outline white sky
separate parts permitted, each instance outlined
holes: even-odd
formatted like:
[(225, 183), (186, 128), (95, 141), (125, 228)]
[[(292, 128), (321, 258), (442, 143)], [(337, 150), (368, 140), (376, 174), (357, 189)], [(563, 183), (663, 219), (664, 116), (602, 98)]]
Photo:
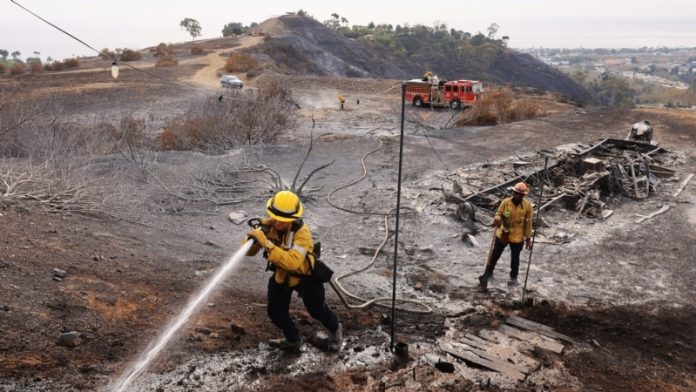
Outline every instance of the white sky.
[[(124, 47), (137, 49), (165, 42), (169, 43), (190, 40), (188, 34), (179, 27), (179, 22), (186, 17), (197, 19), (202, 27), (202, 38), (220, 37), (222, 28), (228, 22), (248, 24), (302, 9), (322, 22), (334, 12), (348, 19), (350, 24), (386, 23), (391, 24), (422, 24), (430, 26), (437, 22), (474, 34), (480, 31), (485, 33), (488, 26), (495, 21), (500, 27), (498, 36), (510, 36), (509, 46), (516, 48), (541, 47), (561, 47), (610, 48), (651, 46), (696, 47), (696, 5), (693, 0), (665, 0), (661, 1), (629, 0), (586, 0), (578, 1), (546, 0), (428, 1), (400, 0), (393, 2), (350, 0), (341, 2), (260, 0), (238, 1), (204, 0), (194, 1), (174, 0), (157, 2), (144, 0), (15, 0), (26, 7), (98, 49)], [(8, 0), (0, 0), (0, 49), (22, 52), (22, 57), (33, 56), (34, 51), (40, 52), (43, 59), (49, 56), (60, 59), (74, 55), (93, 55), (92, 51), (32, 16)]]

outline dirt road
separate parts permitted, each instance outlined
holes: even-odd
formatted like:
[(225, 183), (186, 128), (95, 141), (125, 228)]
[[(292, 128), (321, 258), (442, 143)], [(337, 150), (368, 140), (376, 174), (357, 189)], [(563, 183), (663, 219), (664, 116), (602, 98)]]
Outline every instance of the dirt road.
[[(262, 41), (263, 37), (257, 36), (244, 36), (239, 39), (239, 45), (231, 49), (219, 49), (206, 55), (203, 62), (196, 60), (196, 63), (201, 63), (205, 64), (205, 67), (199, 70), (192, 78), (187, 81), (203, 86), (211, 88), (220, 88), (220, 77), (218, 73), (224, 66), (226, 61), (220, 54), (224, 52), (227, 53), (244, 49), (256, 45)], [(241, 79), (246, 83), (247, 81), (245, 75), (236, 75)]]

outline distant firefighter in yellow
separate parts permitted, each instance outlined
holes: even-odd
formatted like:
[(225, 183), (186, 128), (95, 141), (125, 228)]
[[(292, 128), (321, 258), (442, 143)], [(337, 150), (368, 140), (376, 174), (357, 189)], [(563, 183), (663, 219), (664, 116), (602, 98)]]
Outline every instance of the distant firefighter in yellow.
[(346, 98), (342, 95), (338, 95), (338, 99), (340, 104), (340, 110), (344, 110), (344, 105)]

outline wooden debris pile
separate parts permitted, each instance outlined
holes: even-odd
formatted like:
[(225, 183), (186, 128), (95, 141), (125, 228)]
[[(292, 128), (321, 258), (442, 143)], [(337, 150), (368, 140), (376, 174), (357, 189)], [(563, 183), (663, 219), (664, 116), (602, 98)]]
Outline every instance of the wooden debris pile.
[[(543, 350), (558, 355), (562, 355), (566, 345), (574, 343), (573, 339), (556, 331), (551, 327), (516, 316), (509, 316), (498, 330), (483, 330), (478, 332), (478, 336), (468, 333), (454, 341), (440, 343), (440, 350), (450, 356), (462, 362), (468, 366), (482, 368), (500, 373), (504, 378), (518, 382), (522, 382), (530, 375), (540, 369), (541, 364), (534, 354), (538, 350)], [(440, 359), (428, 358), (426, 361), (435, 365), (443, 363)]]
[[(556, 161), (547, 168), (521, 174), (478, 192), (466, 194), (461, 186), (456, 183), (451, 192), (444, 192), (447, 201), (458, 205), (457, 212), (460, 218), (465, 221), (474, 216), (472, 210), (476, 208), (494, 212), (502, 199), (510, 195), (510, 189), (515, 183), (523, 181), (531, 186), (530, 200), (537, 203), (537, 198), (533, 193), (544, 183), (544, 193), (540, 208), (544, 210), (556, 206), (561, 206), (575, 212), (574, 219), (582, 215), (591, 218), (605, 219), (611, 215), (613, 211), (607, 208), (606, 200), (620, 194), (635, 199), (645, 199), (655, 192), (663, 179), (674, 176), (676, 171), (665, 166), (668, 151), (648, 143), (617, 139), (606, 139), (601, 142), (585, 150), (561, 153), (553, 157), (550, 161)], [(513, 163), (512, 173), (517, 173), (529, 163), (519, 161)]]

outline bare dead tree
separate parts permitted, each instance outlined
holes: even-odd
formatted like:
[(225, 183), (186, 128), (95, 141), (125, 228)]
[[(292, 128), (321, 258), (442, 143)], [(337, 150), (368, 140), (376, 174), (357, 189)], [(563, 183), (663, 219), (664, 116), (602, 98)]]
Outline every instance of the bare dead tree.
[(277, 171), (271, 168), (264, 166), (249, 169), (261, 173), (265, 173), (271, 177), (273, 184), (270, 191), (275, 192), (283, 190), (289, 190), (295, 193), (302, 198), (311, 196), (311, 193), (318, 191), (319, 188), (310, 189), (304, 194), (305, 187), (313, 175), (335, 163), (335, 160), (321, 165), (313, 170), (303, 179), (298, 184), (298, 180), (304, 166), (311, 154), (315, 141), (319, 139), (322, 135), (318, 136), (315, 140), (312, 133), (310, 133), (310, 143), (303, 159), (300, 163), (291, 183), (288, 186)]
[(144, 154), (142, 154), (139, 147), (144, 143), (144, 121), (136, 119), (131, 115), (126, 115), (121, 118), (120, 125), (121, 140), (119, 142), (119, 146), (118, 151), (121, 156), (128, 161), (138, 166), (143, 166), (144, 162)]
[[(297, 181), (300, 174), (304, 165), (309, 157), (312, 151), (313, 145), (315, 141), (313, 137), (313, 131), (310, 134), (310, 143), (307, 151), (304, 158), (300, 164), (291, 184), (290, 190), (299, 195), (302, 195), (302, 190), (311, 177), (317, 172), (333, 164), (335, 160), (329, 163), (321, 165), (321, 166), (311, 171), (307, 176), (302, 182), (299, 187), (296, 187)], [(316, 138), (318, 140), (323, 134)]]
[[(286, 182), (279, 172), (273, 168), (265, 165), (250, 166), (234, 169), (215, 167), (211, 168), (195, 167), (194, 172), (186, 174), (172, 172), (168, 173), (156, 173), (150, 168), (144, 168), (148, 175), (148, 182), (175, 201), (184, 202), (187, 207), (178, 206), (175, 210), (171, 208), (164, 208), (160, 210), (169, 213), (204, 213), (200, 208), (196, 209), (192, 207), (201, 203), (215, 207), (237, 204), (285, 189), (291, 190), (304, 198), (309, 197), (321, 188), (307, 188), (307, 184), (316, 173), (332, 165), (334, 161), (323, 164), (309, 172), (304, 178), (300, 177), (303, 168), (311, 154), (316, 139), (311, 135), (310, 144), (305, 155), (296, 172), (291, 183)], [(189, 168), (196, 166), (189, 164)]]
[(0, 196), (5, 199), (15, 198), (19, 198), (27, 192), (25, 190), (32, 181), (34, 176), (38, 170), (30, 171), (18, 171), (9, 165), (3, 165), (4, 167), (2, 172), (0, 172)]
[[(21, 124), (11, 130), (21, 130), (21, 132), (6, 132), (0, 151), (0, 198), (6, 200), (33, 200), (45, 206), (50, 210), (62, 210), (88, 212), (99, 211), (114, 193), (108, 192), (103, 180), (93, 174), (93, 162), (98, 136), (77, 125), (64, 120), (61, 102), (49, 97), (40, 102), (15, 104), (2, 101), (0, 120), (6, 125), (8, 117), (21, 118), (21, 121), (11, 121), (12, 124)], [(22, 110), (17, 116), (17, 108), (27, 105), (37, 110)]]
[(94, 179), (77, 172), (67, 173), (58, 171), (45, 165), (35, 165), (19, 164), (15, 161), (5, 160), (0, 163), (0, 200), (32, 200), (44, 205), (51, 211), (99, 212), (104, 203), (108, 200), (109, 194), (100, 179)]

